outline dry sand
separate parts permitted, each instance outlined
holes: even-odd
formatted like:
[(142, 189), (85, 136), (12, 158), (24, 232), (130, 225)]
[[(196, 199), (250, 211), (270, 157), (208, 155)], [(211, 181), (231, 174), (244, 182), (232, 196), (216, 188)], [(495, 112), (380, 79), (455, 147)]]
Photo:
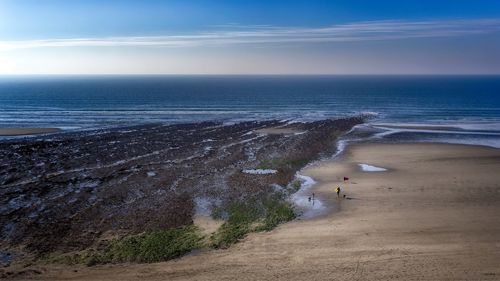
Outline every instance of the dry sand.
[[(338, 162), (323, 162), (304, 171), (319, 182), (314, 192), (327, 203), (340, 210), (312, 220), (298, 220), (285, 224), (270, 232), (250, 234), (244, 241), (226, 250), (205, 251), (174, 261), (154, 264), (83, 267), (72, 268), (55, 266), (42, 268), (45, 272), (36, 278), (48, 280), (64, 279), (71, 280), (489, 280), (500, 280), (500, 150), (482, 147), (436, 144), (367, 144), (352, 146)], [(359, 171), (358, 162), (388, 168), (387, 172), (368, 173)], [(350, 199), (337, 199), (333, 189), (339, 184)], [(345, 184), (341, 181), (343, 176), (350, 176), (350, 181)]]
[(61, 131), (59, 128), (0, 128), (0, 136), (11, 136), (30, 135), (46, 133), (53, 133)]

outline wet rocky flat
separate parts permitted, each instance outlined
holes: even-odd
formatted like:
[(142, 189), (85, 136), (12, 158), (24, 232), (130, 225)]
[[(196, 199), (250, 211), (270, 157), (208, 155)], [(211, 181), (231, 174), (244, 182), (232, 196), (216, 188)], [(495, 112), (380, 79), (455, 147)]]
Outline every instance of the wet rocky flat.
[[(354, 126), (363, 122), (362, 116), (332, 120), (325, 120), (307, 123), (288, 123), (280, 121), (266, 121), (244, 122), (229, 125), (211, 122), (173, 125), (155, 124), (81, 132), (61, 133), (33, 138), (0, 141), (0, 246), (3, 253), (22, 252), (38, 255), (49, 252), (80, 250), (94, 244), (101, 239), (153, 230), (170, 228), (190, 224), (195, 213), (210, 212), (211, 208), (265, 194), (291, 183), (297, 170), (312, 160), (335, 152), (335, 140)], [(241, 171), (256, 169), (274, 169), (273, 173), (245, 173)]]

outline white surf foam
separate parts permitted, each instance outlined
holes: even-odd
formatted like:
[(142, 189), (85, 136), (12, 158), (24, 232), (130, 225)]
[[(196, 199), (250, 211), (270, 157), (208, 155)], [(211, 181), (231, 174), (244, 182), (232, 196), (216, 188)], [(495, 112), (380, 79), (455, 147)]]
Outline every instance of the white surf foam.
[[(488, 147), (500, 148), (500, 127), (495, 128), (494, 124), (490, 124), (483, 126), (480, 124), (421, 124), (411, 124), (386, 123), (382, 124), (372, 124), (368, 125), (375, 129), (382, 130), (368, 139), (385, 141), (384, 140), (392, 137), (392, 135), (410, 133), (418, 134), (410, 139), (402, 139), (402, 141), (427, 142), (475, 145), (490, 146)], [(390, 141), (397, 141), (397, 138)]]
[(349, 143), (354, 141), (358, 141), (361, 139), (357, 138), (351, 138), (350, 139), (349, 134), (358, 129), (366, 126), (366, 124), (358, 124), (360, 125), (356, 125), (353, 127), (341, 137), (338, 140), (336, 144), (336, 151), (332, 158), (336, 158), (337, 157), (344, 152)]

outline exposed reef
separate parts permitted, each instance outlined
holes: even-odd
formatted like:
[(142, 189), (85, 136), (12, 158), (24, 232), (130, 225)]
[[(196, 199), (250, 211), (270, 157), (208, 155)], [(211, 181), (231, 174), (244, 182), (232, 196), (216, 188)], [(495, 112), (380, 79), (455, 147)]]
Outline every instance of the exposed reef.
[[(191, 224), (195, 213), (260, 196), (270, 192), (277, 186), (285, 186), (293, 180), (296, 171), (314, 159), (334, 153), (337, 138), (348, 131), (354, 126), (363, 122), (364, 117), (351, 117), (337, 120), (325, 120), (307, 123), (288, 123), (280, 121), (243, 122), (231, 125), (210, 122), (191, 124), (172, 125), (154, 124), (123, 128), (58, 134), (35, 138), (1, 141), (0, 149), (0, 250), (20, 249), (35, 256), (55, 251), (65, 252), (84, 249), (108, 237), (172, 228)], [(274, 171), (265, 174), (259, 171)]]

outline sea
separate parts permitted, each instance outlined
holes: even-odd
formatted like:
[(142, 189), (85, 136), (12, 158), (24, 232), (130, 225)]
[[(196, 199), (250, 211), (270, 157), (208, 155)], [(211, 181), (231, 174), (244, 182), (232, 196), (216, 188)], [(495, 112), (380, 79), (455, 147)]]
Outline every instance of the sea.
[(106, 76), (0, 76), (0, 127), (56, 127), (68, 132), (99, 129), (153, 123), (175, 124), (208, 121), (217, 121), (229, 124), (243, 121), (276, 119), (288, 122), (307, 122), (324, 119), (360, 115), (369, 117), (367, 123), (357, 127), (356, 138), (366, 137), (375, 140), (393, 142), (439, 142), (483, 145), (500, 148), (500, 76), (284, 76), (206, 76), (200, 75), (176, 76)]

